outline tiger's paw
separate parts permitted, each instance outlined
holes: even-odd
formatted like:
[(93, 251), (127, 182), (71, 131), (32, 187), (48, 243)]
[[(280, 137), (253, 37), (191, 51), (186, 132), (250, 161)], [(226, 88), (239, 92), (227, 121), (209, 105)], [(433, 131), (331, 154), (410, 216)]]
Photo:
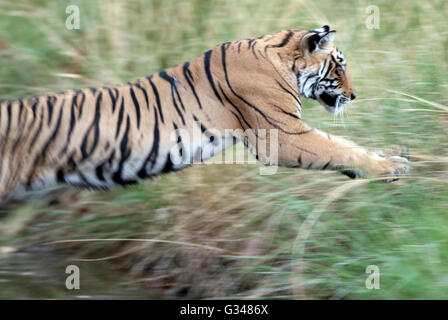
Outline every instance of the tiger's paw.
[[(361, 178), (371, 178), (380, 177), (382, 182), (391, 182), (399, 180), (399, 177), (406, 175), (409, 171), (411, 164), (407, 157), (395, 155), (396, 151), (392, 153), (380, 152), (371, 152), (369, 158), (369, 165), (359, 168), (343, 168), (338, 171), (352, 179)], [(401, 151), (400, 154), (405, 155)]]
[(399, 177), (406, 175), (409, 171), (411, 164), (409, 160), (409, 149), (405, 147), (393, 148), (376, 151), (367, 151), (362, 155), (363, 159), (359, 161), (360, 165), (351, 167), (343, 167), (336, 170), (352, 179), (361, 178), (375, 178), (380, 177), (382, 182), (391, 182), (399, 180)]
[(390, 157), (385, 157), (380, 165), (380, 169), (379, 174), (380, 177), (389, 177), (381, 181), (385, 182), (391, 182), (399, 180), (398, 176), (399, 177), (405, 175), (409, 172), (410, 167), (410, 163), (408, 159), (404, 157), (398, 156), (388, 156)]

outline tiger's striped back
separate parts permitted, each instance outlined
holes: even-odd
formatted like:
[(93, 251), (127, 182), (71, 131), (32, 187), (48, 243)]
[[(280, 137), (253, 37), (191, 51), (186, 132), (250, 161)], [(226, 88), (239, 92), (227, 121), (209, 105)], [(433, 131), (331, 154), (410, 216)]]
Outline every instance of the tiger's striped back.
[[(222, 136), (213, 137), (215, 143), (209, 143), (210, 137), (205, 123), (219, 123), (219, 121), (210, 121), (214, 114), (213, 103), (209, 98), (210, 93), (198, 90), (197, 86), (200, 81), (194, 69), (188, 63), (130, 83), (113, 87), (71, 91), (50, 95), (11, 101), (3, 101), (0, 105), (0, 195), (47, 187), (59, 183), (96, 188), (105, 188), (117, 185), (133, 184), (141, 180), (158, 174), (181, 169), (194, 161), (175, 164), (170, 153), (175, 146), (179, 145), (179, 154), (183, 148), (191, 148), (196, 144), (194, 152), (200, 154), (196, 162), (204, 160), (202, 147), (212, 148), (214, 154), (222, 150)], [(181, 129), (191, 133), (195, 130), (200, 130), (205, 141), (189, 142), (188, 146), (179, 141), (171, 141), (173, 133)], [(203, 112), (203, 104), (207, 104), (208, 112)], [(228, 139), (233, 145), (233, 139)]]

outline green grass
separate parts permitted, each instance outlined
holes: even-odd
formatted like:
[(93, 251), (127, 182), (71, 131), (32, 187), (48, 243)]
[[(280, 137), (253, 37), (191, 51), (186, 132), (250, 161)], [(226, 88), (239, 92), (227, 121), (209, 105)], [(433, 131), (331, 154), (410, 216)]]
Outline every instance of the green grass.
[[(260, 35), (286, 28), (315, 28), (328, 23), (337, 30), (336, 45), (345, 53), (359, 98), (348, 108), (343, 126), (314, 101), (304, 103), (304, 120), (313, 126), (351, 139), (368, 147), (408, 146), (415, 166), (409, 177), (391, 185), (364, 181), (349, 181), (335, 173), (307, 172), (303, 170), (282, 169), (274, 176), (259, 176), (257, 165), (200, 165), (125, 189), (103, 192), (67, 191), (49, 201), (44, 197), (19, 206), (3, 222), (0, 244), (17, 247), (43, 245), (50, 241), (69, 239), (110, 238), (157, 239), (163, 242), (126, 241), (69, 243), (57, 245), (76, 249), (76, 257), (95, 259), (103, 258), (110, 267), (121, 268), (150, 290), (161, 289), (164, 297), (214, 298), (218, 297), (358, 299), (448, 299), (448, 187), (447, 159), (448, 89), (448, 5), (446, 1), (274, 1), (264, 2), (228, 0), (164, 1), (29, 1), (21, 2), (6, 0), (0, 4), (0, 97), (13, 98), (72, 88), (109, 85), (132, 80), (193, 58), (217, 43)], [(65, 29), (65, 6), (78, 3), (81, 10), (81, 30)], [(367, 265), (378, 265), (381, 273), (381, 290), (365, 289)], [(365, 8), (376, 4), (380, 9), (380, 29), (367, 30)], [(316, 219), (307, 229), (302, 222)]]

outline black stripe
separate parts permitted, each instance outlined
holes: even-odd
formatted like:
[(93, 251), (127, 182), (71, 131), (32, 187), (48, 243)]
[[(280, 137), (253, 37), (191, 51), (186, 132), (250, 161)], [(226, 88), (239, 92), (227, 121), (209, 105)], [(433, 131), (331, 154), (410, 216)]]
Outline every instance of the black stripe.
[(329, 64), (328, 69), (327, 69), (325, 74), (322, 78), (322, 80), (326, 79), (329, 73), (333, 67), (333, 64), (330, 60)]
[(119, 93), (117, 89), (115, 88), (107, 88), (109, 95), (111, 99), (112, 105), (112, 113), (114, 113), (116, 108), (116, 104), (118, 97)]
[(122, 97), (121, 105), (120, 110), (118, 116), (117, 122), (117, 126), (115, 135), (115, 139), (117, 139), (119, 134), (123, 118), (124, 114), (124, 97)]
[[(96, 107), (95, 112), (94, 119), (91, 125), (87, 131), (85, 135), (81, 146), (82, 160), (84, 160), (90, 156), (95, 150), (97, 146), (99, 138), (99, 127), (100, 115), (100, 111), (102, 96), (102, 92), (100, 92), (96, 100)], [(89, 151), (87, 151), (87, 147), (89, 135), (93, 129), (94, 135), (92, 146)]]
[(65, 174), (63, 169), (61, 168), (56, 171), (56, 178), (58, 183), (65, 183)]
[(124, 180), (122, 177), (122, 173), (124, 165), (124, 164), (131, 154), (131, 150), (128, 149), (128, 145), (130, 124), (130, 119), (128, 114), (126, 121), (126, 128), (120, 144), (121, 158), (119, 164), (118, 171), (115, 172), (113, 176), (113, 180), (118, 184), (123, 185), (134, 184), (138, 181), (134, 180)]
[(179, 92), (175, 83), (174, 81), (174, 85), (173, 87), (177, 96), (178, 100), (180, 103), (182, 110), (185, 111), (185, 107), (183, 103), (183, 100), (182, 100)]
[(141, 113), (139, 104), (137, 99), (135, 95), (135, 93), (132, 87), (132, 85), (130, 85), (130, 92), (132, 100), (133, 101), (136, 112), (137, 124), (137, 128), (140, 129), (140, 123)]
[(39, 102), (39, 99), (37, 98), (30, 107), (33, 113), (33, 117), (27, 129), (25, 130), (29, 131), (33, 126), (37, 117), (36, 113), (36, 109)]
[(202, 109), (202, 106), (196, 91), (194, 86), (192, 82), (193, 82), (193, 78), (190, 70), (189, 69), (189, 62), (186, 62), (183, 67), (183, 70), (184, 76), (186, 79), (193, 93), (198, 104), (200, 109)]
[(243, 123), (242, 123), (240, 118), (238, 116), (234, 111), (231, 111), (231, 112), (238, 121), (240, 125), (241, 128), (244, 128)]
[(271, 103), (271, 105), (277, 109), (284, 114), (285, 114), (293, 118), (298, 119), (302, 119), (296, 114), (295, 114), (288, 112), (284, 110), (280, 107), (276, 105)]
[(175, 132), (177, 136), (177, 144), (180, 144), (179, 153), (179, 154), (183, 161), (183, 149), (182, 138), (178, 131), (178, 126), (173, 121), (173, 125)]
[(145, 88), (142, 87), (139, 83), (135, 83), (135, 86), (141, 90), (144, 96), (147, 108), (149, 111), (149, 101), (147, 93)]
[(56, 101), (56, 97), (52, 96), (48, 96), (47, 99), (48, 118), (47, 120), (48, 122), (48, 126), (50, 125), (52, 118), (54, 105)]
[(177, 95), (180, 101), (183, 108), (183, 104), (177, 91), (175, 80), (171, 77), (164, 71), (161, 71), (159, 74), (161, 78), (168, 82), (170, 84), (172, 100), (174, 106), (184, 125), (186, 124), (185, 121), (184, 117), (182, 113), (179, 108), (175, 98), (175, 92), (177, 92)]
[(193, 118), (196, 122), (197, 124), (198, 122), (202, 133), (204, 133), (208, 131), (207, 129), (199, 119), (193, 114)]
[(205, 53), (204, 58), (205, 72), (208, 80), (212, 88), (215, 95), (218, 99), (223, 106), (224, 104), (221, 98), (218, 93), (214, 83), (212, 75), (210, 69), (210, 62), (212, 51), (213, 50), (210, 50)]
[(81, 118), (86, 97), (84, 92), (82, 91), (78, 91), (76, 95), (76, 101), (78, 101), (78, 97), (77, 99), (78, 94), (81, 94), (81, 102), (79, 103), (77, 103), (78, 109), (79, 107), (79, 112), (78, 117)]
[(195, 121), (200, 127), (202, 134), (204, 134), (208, 137), (209, 141), (215, 145), (216, 145), (220, 142), (217, 140), (215, 140), (215, 136), (209, 131), (208, 130), (198, 118), (194, 115), (193, 114), (193, 118)]
[(275, 48), (278, 48), (286, 46), (290, 40), (293, 35), (293, 33), (294, 32), (290, 31), (288, 33), (282, 41), (281, 43), (273, 45), (268, 46), (270, 47)]
[(148, 172), (146, 171), (146, 167), (149, 161), (150, 163), (151, 161), (151, 170), (154, 166), (158, 155), (159, 150), (160, 138), (159, 126), (158, 119), (157, 110), (158, 109), (154, 108), (155, 118), (154, 130), (153, 135), (153, 142), (152, 147), (149, 153), (145, 159), (137, 175), (142, 179), (148, 176)]
[[(173, 126), (176, 133), (177, 134), (178, 127), (176, 123), (173, 122)], [(182, 138), (181, 140), (181, 136), (178, 136), (177, 143), (181, 142)]]
[(251, 49), (252, 43), (254, 43), (255, 39), (249, 39), (248, 44), (248, 50)]
[(37, 132), (34, 132), (32, 141), (31, 142), (29, 145), (28, 149), (28, 153), (31, 153), (33, 149), (36, 145), (36, 142), (42, 131), (43, 124), (43, 120), (44, 116), (42, 111), (38, 127), (36, 131)]
[(173, 171), (174, 171), (173, 164), (170, 157), (170, 153), (168, 153), (167, 158), (167, 159), (163, 168), (161, 172), (162, 173), (167, 173)]
[[(244, 117), (240, 110), (227, 96), (224, 92), (220, 84), (219, 83), (219, 87), (224, 98), (238, 113), (239, 115), (239, 117), (234, 114), (236, 116), (240, 123), (241, 124), (241, 120), (245, 123), (248, 128), (251, 128), (251, 126), (248, 122)], [(241, 125), (242, 128), (244, 128), (245, 127)]]
[(283, 90), (293, 97), (297, 103), (301, 106), (301, 102), (297, 96), (298, 95), (296, 95), (283, 86), (277, 79), (276, 81), (277, 83), (282, 89)]
[(322, 71), (324, 71), (326, 68), (327, 60), (324, 60), (322, 67)]
[(341, 66), (341, 65), (336, 59), (333, 55), (330, 55), (330, 56), (332, 60), (335, 64), (337, 66)]
[(12, 103), (13, 102), (9, 101), (7, 107), (7, 116), (8, 116), (6, 132), (5, 136), (6, 138), (9, 134), (9, 133), (11, 126), (12, 110)]
[(159, 113), (159, 114), (161, 118), (162, 123), (165, 123), (164, 120), (160, 98), (158, 91), (156, 87), (152, 81), (152, 76), (147, 78), (153, 90), (154, 94), (156, 98), (156, 102)]
[(105, 181), (104, 172), (104, 166), (106, 162), (104, 162), (95, 168), (95, 172), (97, 179), (104, 182)]
[(113, 150), (111, 154), (107, 160), (107, 163), (110, 165), (108, 166), (112, 166), (115, 155), (115, 150)]
[(18, 121), (18, 125), (20, 126), (22, 118), (22, 115), (24, 107), (22, 99), (20, 99), (19, 102), (19, 108)]
[(104, 169), (107, 164), (109, 164), (109, 167), (112, 163), (112, 159), (115, 153), (115, 149), (114, 151), (113, 149), (109, 157), (101, 163), (95, 168), (95, 172), (97, 179), (103, 182), (107, 182), (106, 181), (104, 174)]
[(255, 43), (251, 48), (253, 54), (257, 60), (259, 59), (256, 53), (255, 52)]
[(64, 155), (68, 148), (73, 131), (75, 123), (75, 113), (76, 99), (76, 95), (74, 95), (72, 99), (71, 109), (70, 116), (69, 130), (68, 130), (66, 142), (64, 146), (59, 153), (59, 155), (60, 157)]

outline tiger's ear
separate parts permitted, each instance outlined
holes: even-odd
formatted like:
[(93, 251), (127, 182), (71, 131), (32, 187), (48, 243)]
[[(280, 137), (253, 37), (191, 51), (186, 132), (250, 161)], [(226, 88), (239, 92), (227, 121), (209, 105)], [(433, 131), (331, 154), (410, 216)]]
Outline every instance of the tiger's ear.
[(336, 32), (337, 31), (333, 30), (330, 31), (330, 26), (326, 25), (319, 29), (309, 31), (313, 33), (315, 33), (309, 37), (307, 41), (308, 41), (308, 51), (311, 53), (317, 50), (321, 49), (325, 49), (328, 45), (329, 43), (333, 42), (335, 37)]

